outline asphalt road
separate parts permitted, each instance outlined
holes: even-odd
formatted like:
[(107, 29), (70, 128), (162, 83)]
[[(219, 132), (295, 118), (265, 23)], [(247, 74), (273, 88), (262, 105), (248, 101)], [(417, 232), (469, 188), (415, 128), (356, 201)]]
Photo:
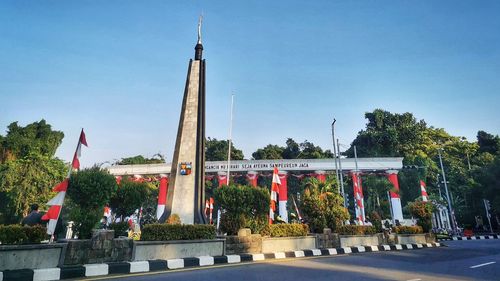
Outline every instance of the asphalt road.
[(328, 257), (317, 257), (268, 261), (260, 263), (254, 263), (195, 269), (187, 269), (154, 274), (132, 275), (111, 278), (115, 280), (143, 281), (164, 280), (196, 280), (205, 281), (209, 280), (228, 281), (259, 280), (259, 281), (296, 280), (304, 281), (309, 280), (391, 280), (418, 281), (430, 280), (434, 281), (449, 280), (500, 280), (500, 240), (473, 240), (469, 241), (451, 241), (445, 242), (447, 247), (402, 251), (380, 252), (354, 254)]

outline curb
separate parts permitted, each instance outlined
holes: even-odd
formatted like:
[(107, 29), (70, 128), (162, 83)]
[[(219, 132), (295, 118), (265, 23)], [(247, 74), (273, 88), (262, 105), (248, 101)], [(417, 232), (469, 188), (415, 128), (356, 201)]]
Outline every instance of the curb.
[(450, 241), (467, 240), (475, 240), (494, 239), (498, 239), (500, 238), (499, 235), (482, 235), (480, 236), (472, 236), (454, 237), (442, 239), (438, 239), (438, 241)]
[(389, 245), (346, 247), (340, 248), (316, 249), (258, 254), (241, 254), (218, 256), (205, 256), (188, 258), (164, 260), (155, 260), (128, 262), (118, 262), (98, 264), (88, 264), (80, 266), (71, 266), (59, 268), (33, 269), (7, 270), (0, 273), (0, 281), (21, 280), (35, 281), (50, 280), (58, 280), (76, 278), (103, 276), (113, 274), (128, 274), (144, 272), (163, 271), (194, 267), (202, 267), (223, 264), (230, 264), (261, 261), (275, 259), (296, 258), (316, 256), (333, 256), (343, 254), (384, 251), (413, 250), (424, 248), (442, 247), (443, 245), (439, 243), (429, 243), (425, 244), (403, 244)]

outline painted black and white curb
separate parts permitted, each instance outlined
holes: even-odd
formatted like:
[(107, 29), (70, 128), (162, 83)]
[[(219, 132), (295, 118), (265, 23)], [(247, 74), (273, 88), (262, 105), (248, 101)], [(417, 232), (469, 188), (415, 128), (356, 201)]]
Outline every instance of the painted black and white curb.
[(443, 246), (439, 243), (429, 243), (425, 244), (403, 244), (389, 245), (349, 247), (322, 249), (312, 249), (296, 251), (280, 252), (261, 254), (245, 254), (218, 256), (204, 256), (192, 258), (188, 258), (164, 260), (156, 260), (129, 262), (121, 262), (97, 264), (88, 264), (81, 266), (75, 266), (59, 268), (36, 269), (8, 270), (0, 273), (0, 281), (21, 280), (37, 281), (48, 280), (55, 280), (101, 276), (113, 274), (123, 274), (172, 270), (193, 267), (200, 267), (224, 264), (234, 264), (248, 262), (253, 262), (276, 259), (295, 258), (318, 256), (331, 256), (345, 254), (368, 252), (410, 250), (417, 249), (438, 247)]
[(467, 240), (474, 240), (493, 239), (498, 239), (500, 238), (498, 234), (497, 236), (496, 234), (494, 235), (490, 235), (472, 236), (454, 237), (442, 239), (438, 239), (438, 241), (450, 241)]

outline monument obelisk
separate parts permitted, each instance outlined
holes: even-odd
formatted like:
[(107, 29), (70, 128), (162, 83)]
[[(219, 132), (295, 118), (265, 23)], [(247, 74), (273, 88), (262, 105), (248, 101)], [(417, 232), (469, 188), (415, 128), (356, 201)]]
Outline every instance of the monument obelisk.
[(202, 59), (202, 53), (203, 49), (201, 37), (201, 31), (202, 17), (200, 16), (198, 27), (198, 39), (195, 49), (195, 55), (194, 60), (190, 58), (184, 93), (176, 142), (171, 169), (167, 199), (166, 210), (160, 221), (163, 221), (172, 214), (178, 214), (183, 224), (206, 223), (206, 219), (203, 212), (204, 204), (205, 145), (205, 60)]

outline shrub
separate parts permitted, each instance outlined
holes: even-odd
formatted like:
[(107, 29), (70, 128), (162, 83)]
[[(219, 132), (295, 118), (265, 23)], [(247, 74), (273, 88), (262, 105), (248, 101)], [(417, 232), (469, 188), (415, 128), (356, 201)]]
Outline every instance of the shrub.
[(335, 177), (329, 177), (326, 182), (323, 183), (314, 178), (311, 178), (305, 181), (305, 188), (302, 197), (301, 207), (304, 218), (306, 222), (309, 226), (312, 232), (317, 233), (321, 233), (325, 227), (330, 227), (334, 232), (345, 220), (349, 219), (349, 214), (347, 210), (343, 205), (343, 197), (339, 194), (335, 184)]
[(116, 222), (118, 223), (113, 223), (109, 225), (109, 229), (112, 230), (114, 230), (114, 237), (117, 238), (121, 236), (125, 236), (126, 237), (128, 236), (128, 232), (129, 226), (127, 222)]
[(423, 233), (423, 228), (420, 226), (397, 226), (393, 227), (393, 232), (399, 234), (419, 234)]
[(0, 244), (22, 244), (39, 243), (43, 240), (47, 238), (46, 228), (41, 226), (31, 226), (9, 225), (0, 225)]
[(166, 222), (168, 224), (181, 224), (181, 220), (179, 216), (180, 215), (173, 213), (175, 214), (171, 214), (168, 218)]
[(117, 186), (115, 178), (106, 171), (102, 170), (98, 167), (82, 170), (77, 173), (72, 173), (69, 183), (67, 194), (75, 206), (70, 212), (70, 219), (75, 221), (74, 230), (77, 234), (79, 238), (90, 238), (92, 230), (95, 227), (102, 216), (104, 207), (114, 193), (116, 192)]
[(350, 225), (349, 225), (342, 225), (344, 226), (339, 226), (337, 229), (337, 233), (341, 235), (371, 235), (377, 233), (376, 228), (373, 226)]
[(148, 224), (150, 225), (145, 225), (142, 231), (141, 240), (146, 241), (158, 241), (181, 240), (213, 239), (216, 237), (215, 226), (211, 225), (193, 225), (171, 224)]
[(278, 237), (290, 237), (305, 236), (309, 233), (309, 229), (308, 225), (304, 224), (271, 224), (273, 225), (268, 225), (261, 231), (261, 235), (265, 236)]
[(269, 191), (264, 188), (258, 188), (250, 186), (240, 186), (230, 185), (214, 190), (214, 197), (215, 201), (224, 211), (221, 217), (221, 221), (220, 223), (222, 232), (232, 235), (236, 234), (239, 229), (247, 227), (251, 229), (253, 233), (259, 233), (264, 226), (267, 225), (267, 221), (266, 217), (269, 211), (270, 200)]
[(148, 198), (149, 194), (152, 193), (153, 188), (150, 183), (142, 182), (135, 182), (128, 180), (123, 180), (118, 187), (116, 192), (110, 200), (110, 206), (115, 213), (119, 216), (127, 216), (133, 214), (135, 210), (140, 208), (145, 203)]
[(407, 205), (409, 212), (410, 210), (411, 215), (417, 218), (417, 225), (421, 226), (424, 232), (426, 232), (426, 233), (430, 231), (432, 227), (432, 214), (434, 210), (433, 204), (431, 202), (415, 201), (416, 202), (411, 202)]

